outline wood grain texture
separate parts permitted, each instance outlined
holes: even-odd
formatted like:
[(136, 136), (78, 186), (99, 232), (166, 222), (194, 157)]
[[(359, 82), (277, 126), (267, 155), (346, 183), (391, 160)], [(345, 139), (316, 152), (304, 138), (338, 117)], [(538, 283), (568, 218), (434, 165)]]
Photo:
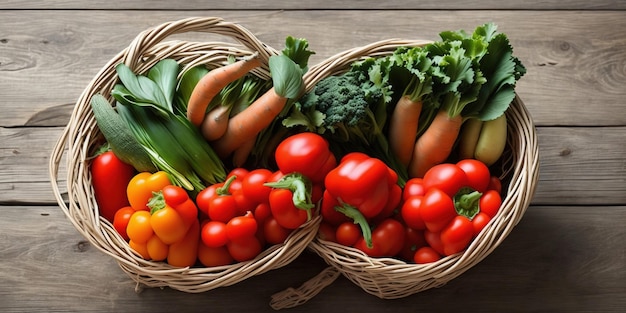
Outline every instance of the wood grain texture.
[[(364, 312), (417, 312), (427, 308), (429, 312), (484, 312), (485, 308), (492, 312), (617, 312), (626, 307), (626, 300), (623, 296), (626, 278), (626, 246), (622, 245), (626, 234), (623, 222), (626, 218), (626, 206), (606, 207), (532, 206), (510, 235), (493, 253), (472, 269), (440, 288), (430, 290), (397, 300), (382, 300), (364, 293), (360, 288), (341, 277), (306, 304), (284, 312), (344, 312), (352, 308)], [(135, 285), (110, 257), (97, 250), (81, 237), (58, 208), (34, 206), (0, 206), (1, 249), (0, 260), (0, 312), (68, 311), (163, 312), (169, 311), (200, 312), (212, 311), (271, 312), (269, 305), (271, 295), (289, 287), (296, 287), (326, 267), (314, 254), (306, 252), (288, 266), (245, 281), (239, 284), (199, 294), (188, 294), (168, 289), (144, 289), (139, 295), (134, 292)]]
[[(39, 118), (42, 112), (73, 104), (86, 85), (106, 62), (128, 45), (139, 32), (161, 23), (193, 16), (221, 16), (230, 21), (238, 22), (254, 32), (261, 40), (274, 47), (281, 48), (285, 37), (289, 35), (307, 38), (317, 54), (312, 57), (313, 64), (343, 50), (394, 37), (437, 40), (439, 31), (450, 29), (469, 29), (488, 21), (494, 21), (510, 38), (516, 53), (528, 68), (528, 73), (519, 83), (517, 90), (529, 109), (537, 125), (595, 126), (602, 125), (626, 125), (626, 113), (623, 109), (626, 90), (623, 86), (626, 79), (626, 37), (615, 29), (626, 29), (626, 12), (616, 11), (374, 11), (153, 11), (146, 12), (128, 11), (54, 11), (0, 11), (0, 91), (7, 105), (0, 119), (0, 126), (23, 126), (36, 120), (38, 125), (63, 126), (63, 115), (49, 120)], [(187, 40), (214, 40), (215, 37), (194, 33), (172, 37)], [(396, 16), (400, 15), (421, 17), (412, 26)], [(536, 29), (549, 30), (538, 35)], [(41, 23), (31, 23), (34, 19)]]
[[(548, 10), (555, 9), (580, 10), (621, 10), (626, 9), (626, 3), (622, 1), (603, 0), (597, 1), (572, 0), (560, 1), (556, 0), (546, 1), (539, 0), (519, 1), (507, 0), (503, 1), (493, 0), (480, 1), (430, 0), (415, 1), (405, 0), (378, 1), (374, 0), (347, 1), (343, 0), (334, 1), (330, 0), (304, 1), (276, 0), (247, 0), (242, 8), (247, 10), (308, 10), (331, 9), (442, 9), (468, 10), (483, 9)], [(240, 10), (243, 6), (239, 2), (210, 0), (210, 1), (193, 0), (178, 2), (166, 0), (148, 0), (114, 1), (96, 0), (92, 1), (66, 0), (53, 2), (40, 0), (31, 1), (27, 0), (6, 0), (0, 5), (0, 9), (92, 9), (126, 10), (131, 9), (150, 10), (208, 10)]]

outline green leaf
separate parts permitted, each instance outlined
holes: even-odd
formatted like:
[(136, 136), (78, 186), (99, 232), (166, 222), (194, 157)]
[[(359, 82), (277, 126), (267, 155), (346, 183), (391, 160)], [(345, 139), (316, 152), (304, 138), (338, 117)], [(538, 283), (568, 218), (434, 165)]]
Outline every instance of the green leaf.
[(144, 102), (156, 105), (161, 107), (167, 110), (167, 101), (159, 86), (149, 78), (141, 75), (137, 75), (124, 64), (121, 63), (116, 66), (116, 70), (121, 81), (131, 95), (132, 94), (137, 101), (135, 102)]
[(202, 66), (196, 66), (185, 71), (178, 83), (177, 89), (177, 93), (179, 96), (179, 105), (182, 111), (186, 111), (188, 102), (195, 87), (202, 77), (210, 71), (206, 67)]
[(302, 38), (295, 38), (291, 36), (287, 36), (285, 44), (286, 48), (282, 50), (282, 54), (288, 57), (297, 64), (305, 73), (308, 69), (308, 61), (311, 55), (315, 54), (315, 52), (308, 49), (308, 41)]
[(294, 99), (299, 97), (304, 89), (304, 83), (302, 79), (303, 71), (295, 62), (285, 55), (278, 55), (276, 56), (271, 56), (269, 60), (269, 67), (274, 87), (277, 94), (285, 98)]
[(177, 78), (179, 70), (179, 65), (174, 59), (164, 59), (155, 64), (148, 72), (148, 78), (156, 83), (165, 99), (165, 103), (170, 112), (173, 112), (173, 105), (174, 95), (176, 90)]

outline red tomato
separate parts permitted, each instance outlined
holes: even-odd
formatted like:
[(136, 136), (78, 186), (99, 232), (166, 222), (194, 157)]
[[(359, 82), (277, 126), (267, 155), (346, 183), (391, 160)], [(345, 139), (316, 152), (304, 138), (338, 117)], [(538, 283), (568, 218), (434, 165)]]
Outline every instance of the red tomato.
[(474, 232), (474, 227), (471, 221), (467, 217), (458, 215), (454, 218), (450, 224), (441, 231), (441, 240), (443, 247), (444, 255), (451, 255), (465, 250), (473, 238)]
[(308, 178), (315, 183), (323, 182), (326, 175), (329, 171), (337, 165), (336, 158), (329, 149), (329, 144), (323, 137), (315, 133), (309, 132), (301, 132), (286, 138), (277, 147), (275, 153), (276, 162), (281, 172), (287, 174), (294, 172), (300, 173)]
[(426, 191), (426, 190), (423, 184), (423, 179), (421, 178), (412, 178), (407, 181), (403, 190), (402, 198), (405, 200), (412, 196), (421, 196), (425, 195)]
[(488, 190), (496, 190), (500, 195), (502, 192), (502, 184), (500, 179), (496, 176), (491, 176), (490, 183), (488, 187)]
[(243, 178), (242, 183), (242, 187), (243, 195), (251, 201), (255, 202), (256, 204), (261, 203), (268, 202), (269, 194), (271, 192), (271, 188), (263, 185), (270, 180), (270, 178), (273, 174), (270, 170), (266, 169), (259, 168), (251, 171)]
[(362, 236), (360, 227), (352, 222), (344, 222), (337, 227), (336, 232), (335, 239), (336, 237), (336, 242), (342, 244), (346, 246), (353, 246), (359, 239)]
[(323, 221), (322, 221), (319, 226), (318, 230), (317, 235), (319, 239), (327, 241), (336, 242), (336, 233), (335, 229), (330, 223)]
[(415, 252), (420, 248), (427, 245), (425, 240), (423, 231), (417, 230), (407, 227), (405, 229), (405, 241), (404, 246), (402, 250), (399, 255), (403, 260), (408, 261), (412, 261), (414, 257)]
[(459, 167), (454, 164), (448, 163), (443, 163), (434, 166), (425, 173), (423, 180), (423, 184), (427, 191), (433, 188), (437, 188), (440, 189), (451, 197), (452, 197), (463, 187), (468, 186), (468, 178), (464, 171)]
[(381, 222), (372, 232), (372, 248), (368, 247), (362, 236), (354, 246), (356, 248), (364, 252), (368, 255), (374, 257), (393, 257), (400, 253), (404, 246), (405, 234), (405, 228), (399, 221), (390, 218)]
[(270, 216), (263, 222), (263, 236), (268, 244), (280, 244), (284, 242), (288, 237), (291, 233), (291, 230), (283, 227), (279, 224), (275, 218)]
[(231, 195), (218, 195), (212, 198), (209, 202), (208, 213), (209, 218), (212, 220), (228, 223), (231, 219), (238, 215), (239, 211), (235, 198)]
[(433, 232), (438, 232), (445, 228), (448, 224), (457, 214), (453, 201), (450, 196), (440, 189), (433, 188), (428, 190), (422, 201), (420, 208), (420, 214), (427, 229)]
[(489, 185), (491, 179), (491, 175), (489, 169), (486, 164), (478, 160), (474, 159), (463, 159), (455, 164), (464, 171), (467, 177), (468, 182), (468, 186), (477, 191), (481, 192), (485, 192)]
[(418, 230), (422, 230), (426, 228), (426, 226), (423, 220), (420, 212), (422, 203), (424, 198), (423, 196), (412, 196), (405, 200), (401, 208), (401, 215), (403, 220), (407, 226), (413, 229)]
[(226, 224), (222, 222), (216, 221), (209, 221), (202, 226), (201, 233), (201, 239), (204, 244), (209, 247), (218, 247), (225, 246), (228, 241), (228, 237), (226, 231)]
[(218, 183), (211, 185), (204, 189), (199, 192), (196, 197), (196, 204), (199, 210), (208, 217), (208, 212), (210, 204), (211, 199), (217, 196), (217, 189), (221, 187), (225, 183)]
[(436, 250), (431, 247), (426, 246), (418, 249), (415, 253), (413, 259), (414, 262), (418, 264), (423, 264), (435, 262), (441, 259), (440, 255)]
[(483, 212), (493, 219), (499, 210), (502, 203), (502, 200), (500, 195), (497, 191), (493, 190), (489, 190), (481, 196), (479, 202), (479, 206), (480, 212)]
[(198, 247), (198, 259), (200, 263), (207, 267), (211, 267), (227, 265), (231, 264), (233, 261), (232, 257), (225, 246), (217, 247), (209, 247), (201, 242)]
[(115, 213), (113, 221), (113, 227), (125, 240), (129, 240), (126, 230), (131, 216), (132, 216), (135, 211), (132, 207), (128, 206), (121, 208)]
[(441, 236), (440, 232), (432, 232), (428, 230), (424, 230), (424, 237), (429, 246), (435, 250), (438, 254), (443, 255), (444, 255), (444, 253), (443, 244), (441, 240)]
[(485, 227), (489, 222), (492, 219), (487, 214), (483, 212), (479, 212), (472, 220), (472, 224), (474, 228), (474, 236), (477, 236)]
[(235, 261), (241, 262), (251, 260), (258, 256), (262, 251), (262, 246), (260, 242), (257, 237), (251, 236), (253, 237), (246, 237), (236, 241), (230, 241), (226, 246), (230, 255), (232, 256)]
[(99, 214), (109, 221), (113, 223), (115, 213), (120, 209), (130, 204), (126, 192), (128, 184), (135, 174), (135, 169), (130, 165), (123, 162), (110, 150), (100, 154), (93, 159), (90, 169), (95, 198), (98, 205)]
[(254, 237), (258, 229), (258, 225), (251, 212), (249, 212), (243, 216), (238, 216), (231, 219), (226, 225), (226, 233), (230, 241), (235, 241), (247, 238), (248, 237)]

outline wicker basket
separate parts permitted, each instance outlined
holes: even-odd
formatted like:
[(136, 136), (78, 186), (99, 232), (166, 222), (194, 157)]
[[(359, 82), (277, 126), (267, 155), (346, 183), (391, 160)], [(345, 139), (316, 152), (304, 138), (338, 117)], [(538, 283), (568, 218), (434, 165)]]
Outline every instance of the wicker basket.
[[(442, 259), (434, 263), (421, 265), (408, 263), (394, 258), (371, 258), (359, 250), (317, 238), (308, 246), (331, 266), (298, 288), (290, 288), (274, 295), (270, 304), (273, 308), (278, 309), (296, 306), (305, 302), (331, 283), (341, 274), (370, 294), (385, 299), (402, 298), (435, 287), (440, 287), (478, 263), (493, 251), (507, 236), (521, 219), (529, 205), (537, 184), (538, 174), (538, 147), (536, 133), (532, 120), (521, 99), (517, 95), (507, 112), (508, 126), (507, 144), (501, 161), (498, 165), (499, 175), (503, 182), (503, 203), (498, 213), (465, 251)], [(419, 46), (427, 44), (427, 41), (412, 41), (391, 39), (352, 49), (335, 55), (312, 67), (307, 74), (311, 86), (325, 77), (342, 73), (348, 70), (350, 64), (363, 58), (390, 54), (399, 46)]]
[[(232, 265), (209, 268), (205, 267), (177, 268), (162, 262), (146, 261), (136, 254), (106, 220), (99, 217), (97, 204), (94, 198), (89, 169), (89, 160), (96, 146), (102, 139), (89, 104), (92, 96), (98, 92), (108, 96), (117, 81), (115, 65), (124, 63), (137, 73), (144, 73), (161, 59), (172, 58), (184, 66), (183, 71), (199, 64), (215, 67), (224, 65), (231, 54), (237, 58), (257, 52), (266, 65), (252, 72), (259, 77), (269, 79), (268, 59), (272, 55), (279, 54), (276, 50), (262, 43), (249, 31), (237, 24), (223, 21), (219, 18), (191, 18), (163, 24), (140, 33), (129, 46), (108, 62), (84, 90), (76, 104), (68, 124), (53, 150), (50, 162), (50, 173), (53, 189), (60, 207), (78, 231), (93, 245), (116, 260), (120, 266), (137, 284), (137, 291), (144, 287), (168, 287), (187, 292), (196, 293), (234, 284), (246, 279), (286, 265), (295, 259), (315, 237), (321, 217), (315, 218), (293, 232), (285, 243), (270, 247), (253, 260)], [(208, 33), (225, 37), (225, 42), (192, 42), (177, 40), (163, 40), (170, 36), (189, 32)], [(68, 199), (64, 199), (59, 186), (59, 170), (64, 154), (67, 161), (67, 193)]]

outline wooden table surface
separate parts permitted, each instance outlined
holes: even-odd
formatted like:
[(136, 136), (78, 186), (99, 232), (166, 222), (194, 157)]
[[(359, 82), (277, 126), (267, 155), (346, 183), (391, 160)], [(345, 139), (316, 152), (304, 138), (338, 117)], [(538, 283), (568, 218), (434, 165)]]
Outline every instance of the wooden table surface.
[[(293, 312), (455, 312), (626, 312), (626, 34), (626, 0), (477, 1), (440, 0), (412, 1), (277, 1), (255, 0), (237, 2), (223, 1), (78, 1), (4, 0), (0, 8), (0, 312), (71, 311), (159, 312), (163, 311), (234, 312), (268, 312), (271, 294), (302, 284), (327, 266), (315, 255), (307, 251), (290, 265), (234, 285), (199, 294), (189, 294), (169, 289), (147, 289), (135, 294), (135, 284), (118, 266), (114, 260), (89, 244), (76, 230), (55, 202), (48, 173), (49, 156), (82, 90), (104, 64), (125, 47), (140, 31), (165, 22), (195, 16), (217, 16), (242, 24), (271, 46), (280, 48), (286, 35), (307, 38), (317, 54), (312, 57), (312, 64), (345, 49), (388, 38), (437, 40), (440, 30), (471, 29), (490, 20), (506, 33), (528, 71), (516, 89), (534, 119), (539, 140), (540, 174), (535, 196), (523, 219), (501, 245), (483, 261), (444, 286), (396, 300), (382, 300), (368, 294), (342, 276), (303, 306), (287, 310)], [(190, 34), (186, 39), (204, 38), (199, 34)]]

